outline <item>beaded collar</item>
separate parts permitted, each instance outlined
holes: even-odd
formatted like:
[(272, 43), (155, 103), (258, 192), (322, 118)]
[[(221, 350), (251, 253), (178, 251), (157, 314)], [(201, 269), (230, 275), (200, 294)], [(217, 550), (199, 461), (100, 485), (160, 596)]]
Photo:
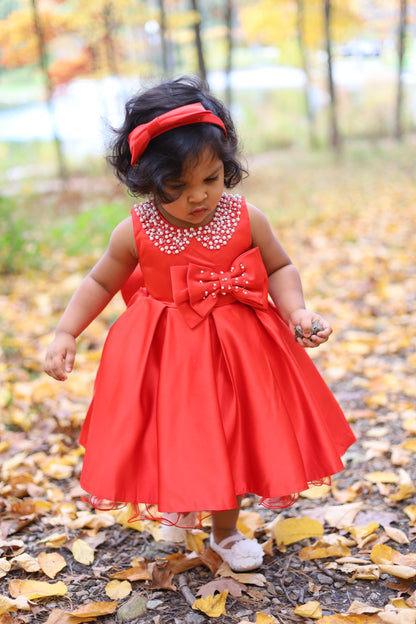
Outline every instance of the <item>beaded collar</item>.
[(166, 254), (178, 254), (185, 250), (194, 237), (204, 247), (214, 250), (226, 245), (234, 233), (240, 219), (241, 207), (241, 196), (223, 193), (213, 218), (210, 222), (202, 226), (183, 228), (169, 224), (160, 214), (152, 198), (134, 206), (134, 210), (140, 219), (143, 229), (153, 244)]

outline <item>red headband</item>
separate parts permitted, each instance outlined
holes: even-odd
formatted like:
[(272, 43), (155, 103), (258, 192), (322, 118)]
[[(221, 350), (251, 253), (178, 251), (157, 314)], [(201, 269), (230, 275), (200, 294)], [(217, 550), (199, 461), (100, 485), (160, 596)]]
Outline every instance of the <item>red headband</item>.
[(176, 108), (158, 116), (149, 122), (137, 126), (128, 136), (128, 142), (132, 156), (130, 165), (134, 165), (145, 150), (152, 139), (161, 134), (172, 129), (186, 125), (204, 122), (213, 124), (219, 126), (227, 136), (227, 132), (223, 121), (209, 110), (205, 109), (201, 103), (195, 103)]

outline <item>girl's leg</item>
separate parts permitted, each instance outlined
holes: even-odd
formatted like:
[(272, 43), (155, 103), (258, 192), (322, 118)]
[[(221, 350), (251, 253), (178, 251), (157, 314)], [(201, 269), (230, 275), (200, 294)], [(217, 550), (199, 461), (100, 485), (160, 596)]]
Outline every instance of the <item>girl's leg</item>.
[(230, 510), (213, 513), (212, 528), (210, 539), (210, 547), (235, 571), (247, 571), (257, 568), (262, 564), (264, 551), (256, 539), (251, 540), (238, 531), (237, 524), (241, 503), (242, 497), (238, 497), (238, 507)]
[[(237, 497), (238, 507), (234, 509), (214, 513), (212, 520), (212, 529), (214, 541), (218, 544), (227, 538), (233, 535), (238, 534), (237, 525), (242, 497)], [(233, 544), (229, 544), (229, 549)]]

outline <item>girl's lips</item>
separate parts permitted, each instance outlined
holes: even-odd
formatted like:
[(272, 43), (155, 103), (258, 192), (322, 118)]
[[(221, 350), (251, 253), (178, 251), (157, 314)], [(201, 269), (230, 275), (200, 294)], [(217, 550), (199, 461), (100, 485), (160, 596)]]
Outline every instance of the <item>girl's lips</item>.
[(204, 207), (200, 207), (195, 209), (194, 209), (190, 214), (194, 216), (198, 216), (206, 212), (207, 210), (208, 209)]

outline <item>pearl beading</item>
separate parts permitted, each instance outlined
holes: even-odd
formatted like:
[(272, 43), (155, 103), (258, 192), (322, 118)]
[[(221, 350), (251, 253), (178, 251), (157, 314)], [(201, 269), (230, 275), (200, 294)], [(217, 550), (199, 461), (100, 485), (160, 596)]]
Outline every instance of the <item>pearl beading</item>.
[(226, 245), (234, 233), (240, 219), (241, 209), (241, 196), (223, 193), (213, 218), (207, 225), (186, 228), (182, 228), (171, 225), (162, 218), (152, 198), (133, 207), (140, 220), (143, 228), (148, 237), (159, 250), (167, 254), (178, 254), (184, 251), (194, 237), (204, 247), (214, 250)]

